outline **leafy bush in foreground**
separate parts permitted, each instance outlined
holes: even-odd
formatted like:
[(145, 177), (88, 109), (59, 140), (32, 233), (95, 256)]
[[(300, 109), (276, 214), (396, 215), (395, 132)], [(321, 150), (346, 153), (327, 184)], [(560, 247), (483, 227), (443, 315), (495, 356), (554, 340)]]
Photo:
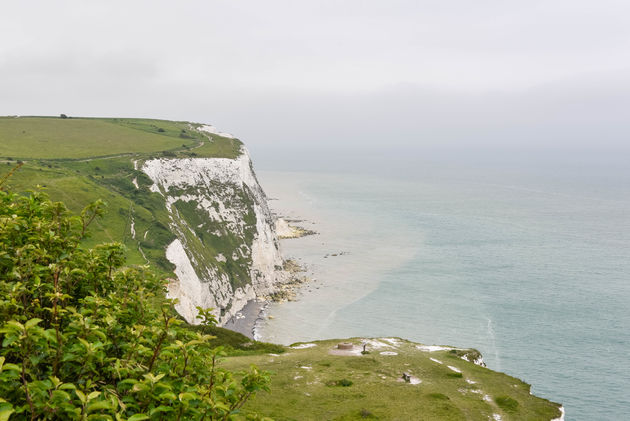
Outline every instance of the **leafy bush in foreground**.
[(83, 249), (80, 244), (91, 221), (103, 213), (101, 201), (90, 205), (78, 216), (71, 216), (63, 204), (51, 202), (42, 192), (23, 196), (0, 191), (0, 393), (0, 421), (29, 419), (84, 420), (222, 420), (239, 419), (241, 406), (258, 391), (268, 389), (269, 375), (254, 368), (237, 376), (218, 367), (217, 360), (222, 354), (221, 348), (213, 348), (209, 342), (213, 337), (192, 330), (175, 317), (172, 301), (165, 298), (164, 282), (144, 268), (124, 268), (124, 247), (116, 243), (100, 245), (90, 250)]

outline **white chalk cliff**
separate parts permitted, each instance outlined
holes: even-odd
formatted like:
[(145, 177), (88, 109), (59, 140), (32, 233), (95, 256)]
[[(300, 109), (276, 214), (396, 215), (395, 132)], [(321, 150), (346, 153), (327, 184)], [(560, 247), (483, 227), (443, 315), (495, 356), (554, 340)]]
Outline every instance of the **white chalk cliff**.
[(172, 280), (168, 288), (168, 296), (179, 300), (176, 309), (189, 323), (197, 323), (197, 306), (205, 308), (213, 307), (221, 326), (242, 309), (249, 300), (266, 296), (275, 291), (277, 285), (286, 280), (287, 274), (282, 270), (283, 262), (275, 229), (275, 220), (268, 207), (266, 197), (256, 178), (248, 152), (243, 146), (237, 159), (219, 158), (154, 159), (143, 162), (142, 169), (154, 182), (150, 189), (163, 195), (170, 218), (170, 227), (176, 239), (169, 244), (166, 251), (166, 257), (175, 267), (176, 280)]

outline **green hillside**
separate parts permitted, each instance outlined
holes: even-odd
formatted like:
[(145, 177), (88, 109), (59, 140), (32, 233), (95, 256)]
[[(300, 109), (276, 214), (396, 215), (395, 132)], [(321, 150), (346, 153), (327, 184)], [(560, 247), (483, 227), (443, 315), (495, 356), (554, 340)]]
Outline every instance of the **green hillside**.
[[(128, 249), (128, 261), (133, 264), (152, 263), (162, 271), (170, 272), (171, 266), (164, 256), (164, 248), (174, 238), (168, 228), (168, 216), (161, 197), (145, 188), (152, 183), (139, 169), (143, 160), (152, 157), (215, 157), (234, 158), (238, 156), (242, 145), (240, 141), (198, 131), (198, 123), (146, 119), (108, 118), (0, 117), (0, 165), (6, 166), (3, 175), (21, 160), (24, 164), (6, 183), (14, 191), (24, 191), (41, 186), (53, 200), (64, 201), (73, 212), (79, 212), (85, 205), (101, 198), (109, 205), (106, 216), (96, 224), (92, 237), (85, 242), (89, 246), (108, 241), (122, 241)], [(131, 231), (132, 220), (137, 234), (134, 240)], [(135, 188), (134, 181), (142, 188)]]

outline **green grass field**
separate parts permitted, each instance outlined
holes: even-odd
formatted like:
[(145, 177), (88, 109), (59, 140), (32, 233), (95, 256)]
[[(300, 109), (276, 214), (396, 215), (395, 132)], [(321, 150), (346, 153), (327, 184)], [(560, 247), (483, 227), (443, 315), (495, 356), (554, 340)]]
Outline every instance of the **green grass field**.
[(152, 154), (168, 152), (186, 155), (192, 153), (198, 157), (218, 157), (235, 158), (240, 152), (241, 141), (203, 134), (193, 129), (199, 124), (161, 120), (114, 118), (75, 118), (37, 117), (0, 117), (0, 157), (19, 159), (45, 159), (49, 160), (91, 158), (120, 155), (145, 154)]
[[(425, 352), (418, 349), (414, 343), (402, 341), (395, 347), (372, 349), (369, 354), (350, 356), (328, 354), (340, 340), (314, 341), (315, 347), (304, 349), (289, 349), (283, 354), (254, 355), (228, 358), (222, 365), (231, 370), (245, 369), (251, 364), (273, 372), (271, 393), (261, 393), (245, 407), (280, 421), (297, 420), (470, 420), (492, 420), (494, 414), (500, 415), (502, 420), (549, 420), (560, 415), (558, 405), (530, 394), (530, 385), (510, 376), (492, 371), (463, 360), (450, 351)], [(410, 384), (401, 379), (403, 371), (421, 380), (420, 384)], [(360, 349), (361, 340), (353, 339), (354, 344)], [(381, 352), (394, 352), (398, 355), (381, 355)], [(451, 370), (448, 365), (459, 369), (461, 374)], [(439, 360), (440, 364), (429, 358)]]
[[(157, 125), (153, 132), (108, 120), (73, 118), (69, 119), (51, 118), (0, 118), (0, 156), (9, 156), (21, 159), (34, 158), (56, 159), (63, 158), (83, 158), (144, 152), (156, 152), (176, 148), (183, 144), (194, 145), (192, 139), (182, 139), (172, 136), (172, 132), (181, 130), (185, 124), (169, 122)], [(158, 133), (158, 127), (167, 127), (170, 132)], [(177, 129), (172, 126), (183, 126)]]

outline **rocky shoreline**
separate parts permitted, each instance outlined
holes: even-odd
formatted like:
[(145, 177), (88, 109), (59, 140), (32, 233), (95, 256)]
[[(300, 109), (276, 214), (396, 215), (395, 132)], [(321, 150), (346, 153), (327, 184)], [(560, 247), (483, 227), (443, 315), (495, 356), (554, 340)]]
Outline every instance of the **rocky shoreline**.
[(271, 302), (276, 302), (293, 301), (297, 299), (297, 295), (302, 286), (312, 279), (305, 275), (306, 269), (292, 259), (286, 259), (282, 269), (289, 274), (289, 280), (279, 286), (277, 290), (267, 296), (248, 301), (246, 305), (226, 322), (223, 327), (240, 333), (252, 339), (259, 339), (257, 332), (259, 327), (267, 318), (265, 311)]
[(250, 300), (247, 304), (223, 325), (224, 328), (240, 333), (251, 339), (257, 339), (256, 330), (257, 324), (264, 320), (265, 314), (264, 312), (269, 302), (256, 300)]
[(297, 225), (292, 224), (303, 222), (305, 221), (300, 220), (288, 219), (281, 217), (277, 217), (275, 225), (276, 233), (279, 239), (294, 239), (317, 234), (317, 232)]

